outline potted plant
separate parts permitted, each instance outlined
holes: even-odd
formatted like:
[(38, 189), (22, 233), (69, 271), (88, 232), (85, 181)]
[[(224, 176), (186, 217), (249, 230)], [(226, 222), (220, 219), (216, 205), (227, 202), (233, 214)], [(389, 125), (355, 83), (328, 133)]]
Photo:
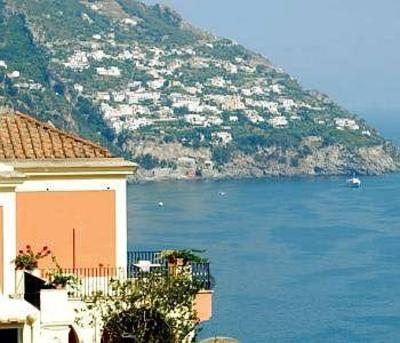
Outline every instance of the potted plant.
[(77, 285), (78, 281), (79, 281), (77, 276), (70, 274), (64, 274), (61, 270), (57, 270), (53, 272), (50, 272), (48, 275), (49, 281), (48, 279), (47, 285), (53, 286), (57, 289), (63, 289), (67, 287), (65, 286), (69, 286), (73, 288)]
[[(174, 250), (170, 249), (168, 250), (162, 250), (159, 254), (160, 259), (165, 259), (167, 262), (169, 267), (175, 266), (182, 263), (183, 265), (183, 261), (179, 256), (179, 252), (178, 250)], [(179, 263), (178, 261), (179, 258)]]
[(48, 280), (46, 284), (53, 287), (57, 289), (63, 289), (70, 285), (71, 288), (75, 288), (79, 282), (79, 280), (77, 276), (72, 274), (66, 274), (58, 263), (55, 256), (53, 256), (52, 259), (56, 266), (55, 270), (48, 273), (47, 278), (48, 276)]
[(38, 268), (38, 264), (39, 260), (44, 258), (50, 255), (51, 252), (46, 245), (38, 253), (34, 253), (30, 245), (27, 245), (25, 250), (19, 250), (18, 254), (13, 262), (15, 263), (15, 270), (33, 271)]
[(39, 278), (41, 277), (40, 272), (38, 269), (38, 264), (39, 260), (44, 258), (50, 255), (51, 252), (46, 245), (38, 252), (34, 253), (30, 245), (26, 245), (25, 250), (19, 250), (19, 251), (16, 257), (13, 261), (15, 265), (15, 280), (16, 294), (23, 296), (24, 292), (24, 284), (25, 280), (24, 273), (28, 272), (35, 276)]
[(200, 255), (206, 251), (204, 250), (183, 249), (181, 250), (164, 250), (160, 252), (160, 257), (167, 260), (169, 266), (184, 266), (191, 262), (198, 263), (204, 263), (209, 261)]

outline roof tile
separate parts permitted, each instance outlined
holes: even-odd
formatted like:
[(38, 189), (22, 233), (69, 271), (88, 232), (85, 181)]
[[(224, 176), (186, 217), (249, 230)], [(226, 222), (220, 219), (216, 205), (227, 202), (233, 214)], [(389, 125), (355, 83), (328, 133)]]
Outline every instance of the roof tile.
[(55, 128), (48, 124), (39, 121), (27, 115), (18, 112), (14, 113), (0, 113), (0, 159), (13, 160), (73, 159), (92, 158), (108, 158), (112, 157), (108, 150), (94, 143)]

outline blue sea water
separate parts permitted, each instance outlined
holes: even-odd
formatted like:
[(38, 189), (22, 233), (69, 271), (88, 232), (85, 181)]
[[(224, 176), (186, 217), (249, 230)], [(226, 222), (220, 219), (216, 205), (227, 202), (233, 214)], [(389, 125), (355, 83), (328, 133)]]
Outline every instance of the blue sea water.
[[(212, 272), (216, 280), (213, 319), (205, 324), (200, 337), (219, 335), (233, 336), (245, 342), (400, 342), (400, 174), (380, 177), (364, 177), (362, 189), (351, 189), (344, 187), (344, 178), (314, 178), (189, 182), (158, 183), (128, 186), (129, 248), (140, 250), (185, 247), (207, 249), (212, 265)], [(226, 197), (218, 196), (218, 191), (226, 192)], [(157, 206), (159, 201), (165, 202), (163, 209)]]
[[(160, 183), (130, 186), (128, 191), (129, 247), (133, 249), (157, 249), (183, 247), (206, 248), (212, 263), (212, 272), (217, 282), (215, 290), (213, 319), (205, 324), (200, 337), (219, 335), (234, 336), (245, 342), (400, 342), (400, 175), (388, 175), (381, 177), (364, 177), (362, 189), (351, 189), (344, 187), (344, 178), (315, 178), (244, 180), (215, 182), (184, 182)], [(365, 117), (387, 137), (400, 144), (399, 110), (363, 111)], [(218, 196), (219, 191), (227, 192), (226, 198)], [(166, 206), (161, 209), (156, 205), (162, 200)]]

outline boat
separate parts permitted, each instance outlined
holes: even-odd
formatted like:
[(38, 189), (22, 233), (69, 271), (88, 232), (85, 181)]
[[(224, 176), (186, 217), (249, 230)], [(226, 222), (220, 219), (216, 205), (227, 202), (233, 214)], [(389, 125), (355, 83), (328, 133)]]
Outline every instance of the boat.
[(164, 207), (164, 203), (160, 201), (158, 204), (159, 207)]
[(353, 176), (353, 177), (347, 180), (346, 181), (346, 185), (349, 187), (353, 188), (357, 188), (361, 187), (361, 180), (358, 178)]

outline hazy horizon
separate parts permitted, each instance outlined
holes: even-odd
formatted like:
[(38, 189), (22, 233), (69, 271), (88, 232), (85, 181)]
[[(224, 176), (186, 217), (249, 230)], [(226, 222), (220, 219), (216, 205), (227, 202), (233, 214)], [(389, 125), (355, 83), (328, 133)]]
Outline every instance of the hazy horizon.
[(327, 0), (323, 2), (316, 0), (282, 0), (278, 2), (269, 0), (249, 0), (245, 1), (220, 0), (216, 1), (208, 0), (147, 0), (146, 3), (164, 3), (176, 9), (187, 21), (200, 28), (220, 36), (230, 38), (268, 57), (275, 65), (280, 66), (297, 79), (305, 88), (316, 89), (327, 94), (341, 105), (355, 112), (368, 112), (374, 116), (374, 110), (379, 117), (379, 112), (385, 110), (395, 113), (400, 109), (400, 102), (397, 94), (400, 87), (400, 69), (398, 65), (400, 58), (400, 50), (397, 46), (397, 40), (400, 36), (400, 23), (397, 19), (400, 9), (400, 2), (393, 0), (383, 0), (379, 2), (368, 0)]

